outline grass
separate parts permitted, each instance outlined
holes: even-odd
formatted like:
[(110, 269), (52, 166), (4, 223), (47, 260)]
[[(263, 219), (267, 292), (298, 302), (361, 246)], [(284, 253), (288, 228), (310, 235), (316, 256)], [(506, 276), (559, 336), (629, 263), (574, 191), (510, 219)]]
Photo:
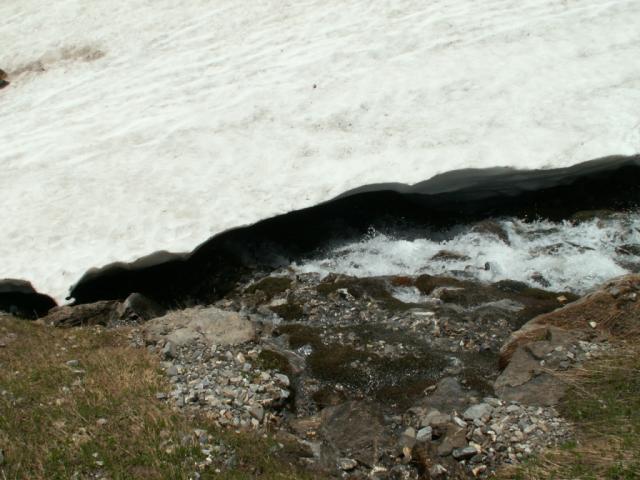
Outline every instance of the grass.
[[(244, 478), (287, 479), (314, 478), (298, 468), (286, 447), (265, 436), (250, 432), (241, 433), (220, 430), (206, 418), (192, 418), (175, 411), (167, 404), (156, 399), (155, 395), (170, 388), (159, 368), (157, 358), (143, 350), (127, 346), (126, 330), (107, 330), (100, 328), (55, 329), (5, 316), (0, 317), (0, 357), (0, 447), (4, 452), (5, 461), (0, 467), (0, 479), (66, 479), (73, 478), (144, 479), (190, 479), (205, 457), (193, 433), (196, 428), (206, 430), (213, 439), (211, 443), (223, 445), (235, 453), (235, 461), (231, 467), (216, 463), (200, 472), (202, 478), (238, 479)], [(67, 366), (68, 360), (78, 360), (79, 366)]]
[(576, 425), (576, 440), (547, 452), (518, 468), (512, 468), (502, 472), (501, 479), (611, 480), (640, 480), (640, 347), (623, 346), (608, 356), (591, 362), (568, 379), (572, 386), (560, 406), (561, 413)]

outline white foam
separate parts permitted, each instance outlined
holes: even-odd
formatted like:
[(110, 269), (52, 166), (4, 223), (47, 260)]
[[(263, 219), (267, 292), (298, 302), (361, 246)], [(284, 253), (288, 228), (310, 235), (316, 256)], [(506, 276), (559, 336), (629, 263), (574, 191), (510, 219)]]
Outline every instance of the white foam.
[(118, 260), (128, 261), (157, 250), (186, 251), (222, 230), (323, 201), (358, 185), (384, 181), (417, 182), (452, 168), (506, 165), (525, 167), (563, 166), (611, 154), (632, 154), (640, 150), (640, 3), (636, 0), (603, 1), (499, 0), (398, 0), (374, 3), (364, 0), (251, 1), (221, 0), (130, 0), (122, 3), (97, 0), (3, 0), (0, 4), (0, 67), (10, 72), (12, 85), (0, 92), (0, 276), (32, 279), (36, 288), (61, 298), (86, 269)]
[[(622, 266), (625, 260), (634, 261), (640, 266), (640, 258), (619, 252), (619, 247), (629, 244), (640, 245), (640, 213), (635, 213), (604, 220), (595, 220), (574, 225), (568, 222), (558, 223), (543, 221), (528, 223), (512, 219), (499, 222), (509, 235), (509, 246), (494, 235), (477, 233), (468, 228), (446, 232), (447, 240), (436, 241), (425, 238), (413, 240), (396, 239), (382, 234), (373, 234), (360, 242), (346, 245), (327, 253), (324, 257), (293, 265), (298, 272), (317, 272), (323, 275), (333, 272), (362, 277), (384, 275), (408, 275), (429, 274), (466, 276), (484, 281), (491, 282), (507, 279), (522, 281), (537, 287), (544, 286), (550, 290), (584, 292), (609, 279), (630, 272)], [(470, 258), (433, 260), (433, 256), (443, 250), (463, 254)], [(548, 284), (542, 284), (536, 279), (539, 273)], [(411, 295), (407, 292), (401, 292), (408, 299)], [(425, 236), (433, 236), (431, 232), (424, 232)]]

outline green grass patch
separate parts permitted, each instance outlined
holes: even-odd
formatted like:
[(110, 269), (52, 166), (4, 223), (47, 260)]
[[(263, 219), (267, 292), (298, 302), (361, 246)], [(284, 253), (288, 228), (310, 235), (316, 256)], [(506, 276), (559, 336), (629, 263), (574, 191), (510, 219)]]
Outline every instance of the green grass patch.
[[(5, 459), (0, 468), (0, 479), (67, 479), (71, 478), (148, 479), (190, 479), (205, 458), (194, 434), (195, 429), (205, 429), (212, 438), (211, 443), (227, 445), (236, 454), (231, 465), (216, 462), (200, 472), (202, 478), (230, 479), (251, 478), (280, 479), (316, 478), (299, 468), (295, 458), (290, 456), (271, 438), (253, 432), (239, 433), (219, 429), (205, 417), (189, 417), (156, 399), (156, 393), (170, 390), (156, 358), (145, 350), (127, 346), (126, 330), (107, 330), (100, 328), (55, 329), (5, 316), (0, 318), (0, 365), (0, 445)], [(68, 360), (78, 360), (79, 366), (67, 366)]]
[(576, 439), (529, 461), (517, 469), (507, 471), (501, 478), (533, 479), (612, 480), (640, 480), (640, 357), (638, 347), (620, 349), (606, 358), (595, 360), (588, 364), (585, 369), (570, 379), (572, 385), (560, 406), (561, 414), (576, 424)]

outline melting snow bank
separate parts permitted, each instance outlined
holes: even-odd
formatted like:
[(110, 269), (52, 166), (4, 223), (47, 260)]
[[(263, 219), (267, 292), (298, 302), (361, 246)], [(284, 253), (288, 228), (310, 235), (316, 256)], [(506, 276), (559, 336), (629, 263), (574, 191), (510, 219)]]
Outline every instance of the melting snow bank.
[[(552, 291), (571, 291), (583, 293), (609, 279), (633, 271), (640, 271), (640, 213), (620, 214), (577, 223), (566, 221), (561, 222), (541, 221), (526, 222), (515, 218), (505, 219), (488, 224), (455, 227), (444, 232), (424, 232), (424, 238), (406, 239), (383, 234), (373, 233), (363, 240), (336, 248), (328, 252), (325, 257), (306, 261), (294, 265), (294, 270), (303, 273), (318, 272), (322, 274), (339, 273), (359, 277), (398, 275), (446, 275), (492, 282), (509, 279), (525, 282), (535, 287), (547, 288)], [(419, 293), (400, 288), (396, 293), (397, 298), (404, 301), (418, 302)]]
[[(627, 271), (619, 260), (626, 258), (633, 262), (633, 251), (624, 251), (625, 245), (637, 245), (637, 214), (614, 217), (599, 225), (594, 221), (572, 226), (567, 223), (550, 223), (569, 219), (578, 212), (605, 209), (619, 211), (636, 208), (640, 199), (640, 156), (607, 158), (560, 169), (526, 171), (502, 168), (453, 171), (412, 186), (401, 184), (376, 184), (350, 191), (328, 202), (261, 221), (253, 225), (230, 230), (214, 236), (189, 253), (157, 252), (131, 263), (117, 263), (88, 271), (71, 289), (70, 296), (77, 303), (123, 298), (133, 292), (139, 292), (166, 304), (206, 303), (220, 297), (245, 275), (258, 270), (269, 270), (294, 263), (301, 270), (327, 270), (394, 273), (426, 271), (462, 273), (482, 279), (513, 278), (581, 291), (602, 280)], [(507, 243), (465, 227), (486, 218), (511, 218), (502, 221)], [(454, 250), (462, 256), (457, 259), (448, 258), (446, 253), (432, 260), (439, 250)]]
[[(132, 292), (139, 292), (165, 303), (192, 301), (208, 302), (224, 294), (244, 275), (258, 268), (267, 269), (276, 268), (320, 253), (328, 247), (358, 241), (375, 229), (383, 234), (412, 231), (416, 235), (425, 235), (457, 225), (475, 222), (491, 217), (509, 216), (532, 219), (541, 217), (554, 221), (571, 218), (576, 212), (599, 209), (624, 209), (636, 207), (640, 198), (640, 156), (601, 159), (562, 169), (523, 171), (509, 169), (465, 170), (450, 172), (415, 185), (385, 184), (363, 187), (316, 206), (267, 219), (250, 226), (231, 230), (213, 237), (188, 254), (156, 253), (130, 264), (118, 263), (87, 272), (71, 290), (70, 295), (78, 303), (125, 297)], [(553, 254), (548, 253), (527, 268), (538, 268), (548, 282), (561, 282), (560, 278), (572, 278), (567, 274), (553, 273), (563, 267), (556, 262), (555, 267), (543, 262)], [(516, 244), (486, 261), (508, 263), (508, 254), (521, 257), (520, 266), (526, 262), (525, 249)], [(588, 224), (579, 228), (604, 241), (617, 227), (613, 223), (606, 234), (593, 233), (598, 230)], [(514, 232), (517, 225), (532, 237), (540, 224), (513, 223)], [(576, 234), (555, 233), (548, 241), (557, 243)], [(581, 290), (593, 281), (586, 279), (573, 284), (572, 289)], [(478, 257), (482, 247), (478, 246), (463, 255)], [(609, 269), (600, 273), (605, 277), (616, 268), (607, 263)], [(585, 272), (576, 266), (570, 273)], [(569, 247), (563, 245), (561, 254), (566, 254)], [(390, 252), (383, 252), (381, 257), (394, 255)], [(539, 240), (537, 245), (543, 246), (547, 240)], [(494, 275), (496, 270), (490, 270), (485, 275)], [(588, 259), (588, 250), (580, 260)], [(395, 245), (390, 241), (386, 243), (391, 249)], [(374, 265), (380, 260), (371, 258)], [(508, 273), (503, 266), (503, 276)]]

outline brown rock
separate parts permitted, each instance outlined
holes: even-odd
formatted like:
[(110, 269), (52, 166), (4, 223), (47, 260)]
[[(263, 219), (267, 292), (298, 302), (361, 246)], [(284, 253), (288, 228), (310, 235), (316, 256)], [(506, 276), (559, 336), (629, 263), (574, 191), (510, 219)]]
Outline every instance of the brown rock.
[(52, 308), (49, 312), (47, 316), (43, 317), (40, 321), (48, 325), (64, 328), (82, 326), (107, 325), (114, 321), (118, 318), (118, 308), (119, 302), (115, 301), (100, 301), (94, 303), (71, 306), (63, 306)]
[(513, 333), (502, 348), (500, 354), (500, 364), (504, 367), (518, 347), (540, 340), (550, 340), (555, 343), (565, 342), (569, 339), (586, 338), (594, 335), (590, 323), (595, 322), (600, 333), (613, 336), (636, 337), (640, 336), (640, 275), (635, 274), (618, 278), (609, 282), (598, 290), (585, 296), (580, 299), (561, 308), (548, 313), (537, 316), (528, 322), (520, 329)]
[(466, 433), (466, 428), (460, 427), (454, 423), (450, 423), (447, 428), (447, 431), (445, 437), (437, 448), (438, 455), (443, 456), (449, 456), (454, 449), (466, 447), (467, 446)]

